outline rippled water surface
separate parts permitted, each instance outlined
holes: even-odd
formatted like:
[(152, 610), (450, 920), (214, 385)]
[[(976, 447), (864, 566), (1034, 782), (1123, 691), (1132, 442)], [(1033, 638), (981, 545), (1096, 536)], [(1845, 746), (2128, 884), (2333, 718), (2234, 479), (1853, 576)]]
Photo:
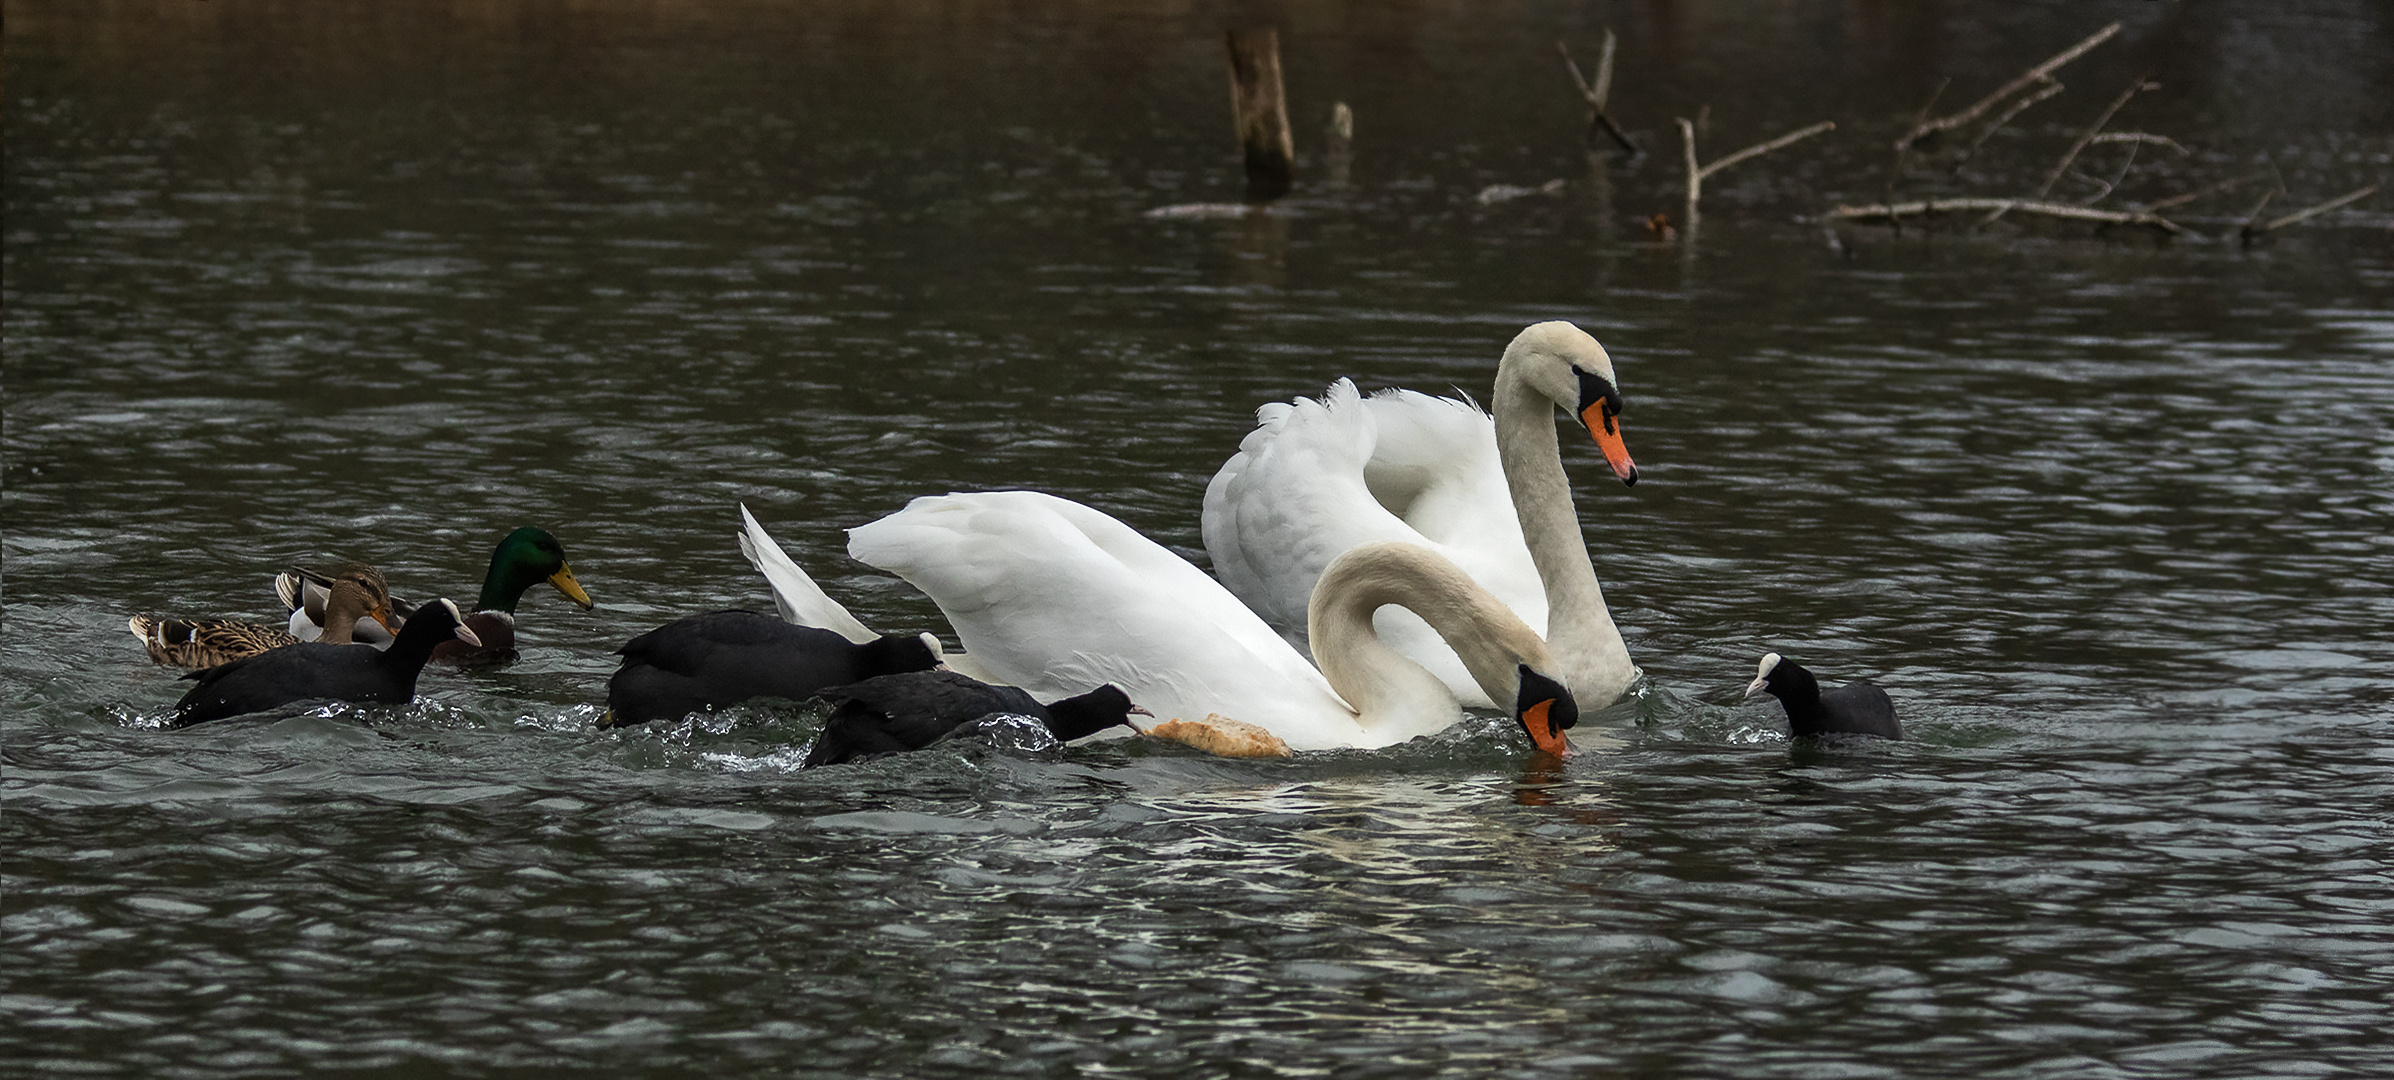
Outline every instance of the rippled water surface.
[[(1410, 4), (1385, 12), (1294, 2), (1279, 14), (1302, 161), (1298, 195), (1266, 215), (1147, 217), (1154, 207), (1235, 199), (1217, 33), (1249, 8), (1123, 4), (113, 4), (6, 4), (5, 573), (0, 1055), (12, 1074), (228, 1076), (502, 1070), (861, 1075), (2367, 1075), (2394, 1070), (2394, 835), (2394, 270), (2384, 198), (2246, 247), (2247, 192), (2188, 207), (2197, 238), (2170, 242), (2042, 224), (1824, 229), (1818, 213), (1885, 193), (1889, 142), (1946, 74), (1964, 101), (2119, 16), (2128, 29), (1957, 173), (1913, 167), (1907, 191), (2023, 190), (2139, 69), (2163, 83), (2122, 116), (2190, 149), (2144, 157), (2122, 194), (2146, 201), (2259, 169), (2300, 206), (2387, 174), (2394, 24), (2373, 4)], [(1561, 316), (1602, 337), (1619, 365), (1642, 483), (1623, 490), (1583, 439), (1564, 451), (1609, 600), (1648, 678), (1639, 697), (1591, 718), (1559, 768), (1490, 717), (1396, 749), (1239, 763), (1121, 740), (1037, 753), (966, 747), (800, 773), (819, 715), (780, 703), (626, 733), (592, 730), (617, 644), (679, 614), (771, 602), (732, 540), (741, 500), (869, 624), (945, 629), (926, 599), (845, 557), (843, 531), (930, 492), (1030, 486), (1092, 503), (1199, 561), (1198, 496), (1262, 404), (1336, 379), (1485, 395), (1498, 351), (1523, 323)], [(416, 704), (160, 729), (182, 687), (123, 631), (131, 612), (271, 615), (270, 574), (290, 561), (368, 558), (406, 595), (471, 598), (495, 538), (523, 523), (554, 530), (599, 608), (529, 595), (514, 667), (426, 676)], [(1790, 746), (1777, 710), (1739, 697), (1766, 648), (1889, 688), (1914, 738), (1900, 744)], [(1640, 222), (1680, 208), (1674, 118), (1709, 107), (1706, 157), (1826, 117), (1839, 131), (1710, 180), (1700, 235), (1662, 243)], [(1623, 32), (1616, 112), (1655, 154), (1589, 162), (1553, 38), (1593, 48), (1606, 23)], [(1330, 101), (1354, 105), (1357, 148), (1342, 174), (1319, 148)]]

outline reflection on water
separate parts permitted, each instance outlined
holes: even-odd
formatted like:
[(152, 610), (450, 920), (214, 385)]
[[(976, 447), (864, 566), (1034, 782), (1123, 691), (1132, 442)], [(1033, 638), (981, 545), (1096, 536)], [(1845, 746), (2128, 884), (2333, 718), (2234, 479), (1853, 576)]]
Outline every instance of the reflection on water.
[[(1339, 99), (1357, 112), (1345, 185), (1306, 187), (1267, 214), (1149, 218), (1153, 208), (1235, 198), (1214, 7), (885, 5), (464, 4), (358, 11), (256, 1), (79, 8), (8, 4), (4, 688), (4, 1056), (20, 1070), (247, 1075), (438, 1065), (686, 1069), (732, 1058), (835, 1075), (1721, 1072), (2257, 1075), (2384, 1068), (2384, 971), (2394, 968), (2383, 851), (2394, 625), (2394, 377), (2382, 205), (2250, 248), (2024, 232), (1824, 235), (1792, 219), (1883, 184), (1886, 141), (1943, 75), (1989, 87), (2087, 32), (2070, 5), (1697, 5), (1289, 8), (1283, 46), (1301, 146)], [(769, 600), (732, 541), (740, 499), (871, 625), (940, 628), (935, 608), (844, 555), (843, 530), (929, 492), (1028, 485), (1096, 504), (1198, 561), (1197, 498), (1263, 402), (1357, 381), (1485, 395), (1497, 350), (1521, 324), (1557, 316), (1589, 326), (1619, 362), (1642, 484), (1609, 485), (1593, 448), (1565, 441), (1599, 572), (1649, 684), (1581, 724), (1569, 762), (1535, 758), (1497, 717), (1389, 751), (1228, 762), (1122, 740), (1035, 754), (966, 748), (800, 773), (818, 716), (777, 703), (635, 732), (591, 730), (612, 647), (678, 614)], [(497, 673), (427, 675), (417, 704), (158, 731), (181, 686), (122, 632), (131, 610), (267, 615), (269, 574), (289, 560), (372, 559), (406, 596), (473, 596), (495, 537), (528, 522), (556, 531), (599, 609), (528, 597), (522, 662)], [(2346, 191), (2385, 168), (2390, 25), (2369, 5), (2137, 5), (2125, 35), (1969, 183), (2064, 147), (2104, 92), (2153, 62), (2167, 89), (2138, 99), (2138, 122), (2197, 148), (2156, 186), (2267, 157), (2291, 190)], [(1839, 134), (1708, 186), (1701, 246), (1659, 243), (1639, 223), (1680, 197), (1673, 155), (1590, 162), (1551, 40), (1623, 35), (1615, 111), (1653, 146), (1676, 114), (1713, 103), (1711, 149), (1836, 117)], [(1763, 650), (1891, 689), (1912, 740), (1790, 748), (1778, 710), (1740, 697)], [(1563, 192), (1480, 204), (1477, 191), (1560, 179)]]

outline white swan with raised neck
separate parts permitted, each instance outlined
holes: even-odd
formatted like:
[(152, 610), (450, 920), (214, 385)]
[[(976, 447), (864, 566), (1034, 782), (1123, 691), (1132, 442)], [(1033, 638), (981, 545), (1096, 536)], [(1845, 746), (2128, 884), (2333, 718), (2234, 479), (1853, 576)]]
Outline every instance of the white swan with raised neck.
[[(1626, 693), (1639, 674), (1606, 605), (1574, 508), (1552, 416), (1558, 406), (1587, 428), (1619, 480), (1634, 485), (1638, 474), (1619, 431), (1621, 400), (1610, 356), (1593, 337), (1566, 321), (1532, 324), (1513, 339), (1500, 358), (1489, 412), (1465, 402), (1394, 390), (1363, 398), (1343, 379), (1319, 400), (1275, 403), (1259, 410), (1259, 426), (1209, 483), (1204, 509), (1204, 540), (1225, 585), (1300, 648), (1311, 646), (1299, 616), (1323, 570), (1340, 552), (1385, 539), (1416, 543), (1449, 558), (1546, 639), (1558, 676), (1581, 702), (1599, 708)], [(1392, 647), (1433, 671), (1461, 701), (1488, 704), (1464, 662), (1424, 623), (1399, 611), (1383, 611), (1375, 621)]]

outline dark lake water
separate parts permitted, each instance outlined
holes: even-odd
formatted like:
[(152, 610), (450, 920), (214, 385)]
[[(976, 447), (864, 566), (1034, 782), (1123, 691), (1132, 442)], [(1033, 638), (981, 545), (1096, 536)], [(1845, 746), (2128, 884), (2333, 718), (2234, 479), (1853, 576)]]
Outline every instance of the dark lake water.
[[(2394, 224), (2386, 194), (2248, 246), (2231, 236), (2268, 186), (2274, 215), (2386, 178), (2394, 152), (2394, 17), (2379, 3), (1505, 3), (1462, 5), (38, 2), (6, 3), (4, 792), (0, 816), (0, 1060), (17, 1076), (737, 1070), (813, 1076), (2332, 1076), (2394, 1071), (2394, 429)], [(1242, 763), (1120, 741), (1033, 755), (962, 749), (800, 773), (819, 715), (771, 704), (652, 730), (593, 730), (615, 646), (679, 614), (771, 602), (732, 540), (744, 500), (827, 587), (876, 627), (945, 629), (927, 599), (846, 557), (843, 532), (926, 493), (1028, 486), (1098, 506), (1201, 563), (1198, 498), (1263, 404), (1334, 380), (1483, 395), (1510, 335), (1549, 317), (1577, 320), (1613, 352), (1642, 483), (1625, 491), (1583, 439), (1564, 451), (1606, 594), (1647, 680), (1641, 696), (1590, 718), (1564, 767), (1541, 766), (1495, 717), (1393, 749)], [(522, 523), (556, 532), (597, 610), (532, 593), (512, 668), (426, 675), (415, 705), (162, 730), (180, 685), (123, 631), (131, 612), (272, 615), (268, 577), (289, 561), (372, 560), (405, 595), (471, 597), (495, 539)], [(2023, 194), (2130, 78), (2158, 80), (2112, 127), (2159, 134), (2109, 205), (2257, 177), (2180, 211), (2199, 236), (2174, 241), (2040, 221), (1828, 229), (1818, 214), (1887, 194), (1891, 143), (1946, 75), (1954, 109), (2115, 17), (2128, 25), (1956, 172), (1915, 161), (1898, 194)], [(1297, 194), (1267, 215), (1152, 219), (1151, 208), (1237, 198), (1219, 32), (1259, 16), (1280, 23), (1300, 158)], [(1893, 693), (1913, 738), (1897, 745), (1791, 747), (1777, 709), (1739, 699), (1759, 654), (1774, 649)], [(1708, 180), (1700, 236), (1662, 243), (1640, 223), (1681, 209), (1675, 118), (1706, 110), (1705, 158), (1826, 118), (1839, 130)], [(1589, 161), (1555, 37), (1590, 64), (1606, 23), (1623, 34), (1614, 111), (1653, 154)], [(1332, 101), (1357, 116), (1343, 182), (1321, 150)], [(2059, 191), (2083, 200), (2124, 160), (2111, 144)]]

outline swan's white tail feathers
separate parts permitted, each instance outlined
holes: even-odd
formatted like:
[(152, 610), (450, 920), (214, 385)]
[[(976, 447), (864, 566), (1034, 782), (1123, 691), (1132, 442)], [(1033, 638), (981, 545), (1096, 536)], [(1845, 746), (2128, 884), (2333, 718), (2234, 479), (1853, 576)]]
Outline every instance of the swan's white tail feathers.
[(766, 531), (744, 504), (739, 505), (744, 527), (738, 538), (742, 553), (769, 582), (780, 614), (788, 622), (831, 630), (858, 644), (878, 636), (853, 616), (846, 608), (830, 598)]

